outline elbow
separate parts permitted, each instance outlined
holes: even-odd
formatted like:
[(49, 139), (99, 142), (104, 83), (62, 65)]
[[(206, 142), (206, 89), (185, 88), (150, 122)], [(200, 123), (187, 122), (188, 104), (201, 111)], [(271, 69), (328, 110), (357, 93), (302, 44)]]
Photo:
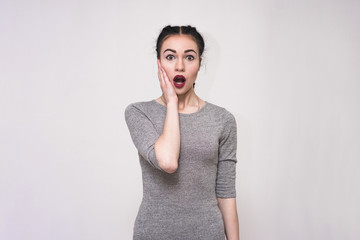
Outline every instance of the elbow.
[(158, 165), (161, 170), (165, 171), (167, 173), (171, 174), (177, 171), (178, 167), (178, 164), (179, 152), (169, 151), (167, 147), (163, 147), (159, 149), (156, 143), (155, 144), (154, 148), (156, 159), (157, 157)]
[(163, 170), (166, 172), (170, 174), (175, 173), (177, 170), (178, 166), (173, 166), (169, 167)]
[(177, 171), (178, 167), (178, 164), (176, 163), (162, 163), (164, 164), (160, 164), (160, 168), (164, 171), (170, 174), (171, 174)]

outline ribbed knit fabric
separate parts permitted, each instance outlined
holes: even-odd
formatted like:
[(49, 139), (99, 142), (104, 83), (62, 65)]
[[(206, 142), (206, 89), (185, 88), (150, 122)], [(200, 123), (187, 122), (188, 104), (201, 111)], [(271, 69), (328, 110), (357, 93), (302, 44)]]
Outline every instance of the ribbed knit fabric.
[(146, 102), (131, 103), (125, 110), (125, 117), (131, 136), (139, 154), (143, 180), (143, 199), (134, 225), (134, 240), (141, 240), (149, 239), (154, 240), (225, 240), (223, 222), (216, 198), (232, 198), (236, 196), (235, 186), (236, 152), (237, 141), (236, 122), (232, 114), (225, 109), (207, 102), (198, 112), (187, 114), (179, 113), (181, 142), (179, 162), (177, 171), (172, 174), (165, 173), (159, 166), (154, 150), (154, 144), (162, 132), (166, 113), (166, 107), (154, 100)]

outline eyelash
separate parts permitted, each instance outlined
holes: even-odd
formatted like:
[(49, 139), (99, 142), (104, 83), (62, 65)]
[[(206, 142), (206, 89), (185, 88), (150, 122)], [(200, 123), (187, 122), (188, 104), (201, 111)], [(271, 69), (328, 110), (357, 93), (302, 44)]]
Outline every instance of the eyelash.
[[(187, 59), (191, 61), (195, 59), (195, 57), (191, 55), (187, 55), (189, 56), (186, 56), (186, 60)], [(189, 58), (190, 56), (190, 60)]]
[[(185, 58), (190, 61), (192, 61), (196, 58), (195, 57), (191, 55), (187, 55)], [(170, 55), (172, 54), (168, 55), (165, 57), (167, 60), (171, 60), (175, 59), (174, 55)]]
[(174, 56), (170, 54), (171, 55), (167, 55), (165, 58), (168, 60), (173, 60), (175, 57)]

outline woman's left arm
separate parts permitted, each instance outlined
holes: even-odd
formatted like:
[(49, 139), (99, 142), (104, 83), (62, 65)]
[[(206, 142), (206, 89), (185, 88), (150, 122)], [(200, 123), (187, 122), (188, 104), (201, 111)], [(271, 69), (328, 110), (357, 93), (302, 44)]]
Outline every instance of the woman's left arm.
[(228, 240), (239, 240), (239, 227), (237, 211), (236, 204), (236, 198), (217, 198), (220, 211), (221, 211), (225, 227), (225, 231), (227, 239)]

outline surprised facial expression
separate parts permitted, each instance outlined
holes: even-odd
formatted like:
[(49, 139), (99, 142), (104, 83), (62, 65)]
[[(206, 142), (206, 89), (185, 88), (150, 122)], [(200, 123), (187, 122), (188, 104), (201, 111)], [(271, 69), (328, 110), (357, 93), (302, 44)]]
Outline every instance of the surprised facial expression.
[(170, 80), (174, 87), (177, 94), (180, 95), (187, 93), (192, 88), (197, 76), (200, 66), (201, 59), (199, 55), (198, 47), (196, 43), (191, 36), (185, 35), (175, 35), (167, 38), (163, 43), (161, 49), (160, 58), (160, 62)]

